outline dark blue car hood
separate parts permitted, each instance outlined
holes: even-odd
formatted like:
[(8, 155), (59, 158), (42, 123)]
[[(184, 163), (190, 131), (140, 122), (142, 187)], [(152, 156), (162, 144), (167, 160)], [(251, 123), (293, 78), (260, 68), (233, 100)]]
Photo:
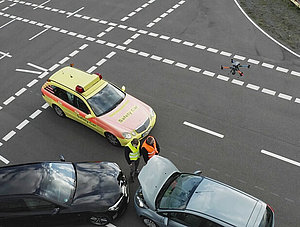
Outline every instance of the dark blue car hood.
[(87, 208), (105, 210), (109, 207), (116, 203), (116, 201), (120, 198), (121, 194), (121, 188), (118, 182), (118, 176), (121, 171), (117, 165), (113, 163), (107, 162), (99, 162), (97, 163), (75, 163), (76, 172), (77, 176), (77, 184), (75, 194), (73, 199), (72, 206), (83, 206)]

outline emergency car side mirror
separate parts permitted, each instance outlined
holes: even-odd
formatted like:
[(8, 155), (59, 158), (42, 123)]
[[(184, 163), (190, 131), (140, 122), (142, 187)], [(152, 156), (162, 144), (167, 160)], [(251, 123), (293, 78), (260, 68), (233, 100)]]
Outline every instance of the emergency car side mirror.
[(92, 114), (89, 114), (85, 116), (86, 119), (90, 119), (94, 117), (93, 116)]
[(122, 89), (122, 91), (125, 92), (125, 86), (123, 84)]

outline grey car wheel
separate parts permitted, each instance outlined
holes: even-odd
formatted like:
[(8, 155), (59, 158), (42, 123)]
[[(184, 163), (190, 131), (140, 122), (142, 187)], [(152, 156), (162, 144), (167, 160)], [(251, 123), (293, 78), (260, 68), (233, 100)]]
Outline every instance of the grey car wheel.
[(149, 227), (157, 227), (157, 224), (152, 220), (148, 218), (144, 217), (142, 219), (144, 224)]
[(59, 107), (55, 105), (53, 105), (53, 108), (56, 114), (61, 117), (65, 117), (65, 115), (62, 109)]
[(107, 138), (108, 142), (115, 146), (120, 146), (120, 143), (116, 136), (112, 135), (114, 134), (109, 133), (105, 133), (105, 137)]
[(89, 218), (91, 219), (89, 219), (91, 224), (99, 226), (108, 225), (106, 224), (110, 223), (110, 219), (107, 215), (101, 214), (96, 214), (98, 215), (94, 215)]

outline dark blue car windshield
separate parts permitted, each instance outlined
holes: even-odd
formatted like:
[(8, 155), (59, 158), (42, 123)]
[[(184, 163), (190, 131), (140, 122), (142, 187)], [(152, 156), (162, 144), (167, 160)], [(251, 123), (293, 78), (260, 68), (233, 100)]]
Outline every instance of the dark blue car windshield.
[(71, 163), (43, 163), (42, 166), (45, 171), (38, 193), (43, 196), (51, 200), (55, 201), (59, 203), (66, 204), (72, 199), (75, 190), (76, 184), (76, 179), (74, 167)]

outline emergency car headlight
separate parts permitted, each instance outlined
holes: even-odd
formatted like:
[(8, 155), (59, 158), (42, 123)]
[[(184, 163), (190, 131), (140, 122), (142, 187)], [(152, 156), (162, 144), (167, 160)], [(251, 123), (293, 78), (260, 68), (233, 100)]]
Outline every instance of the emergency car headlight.
[(155, 115), (155, 113), (153, 109), (151, 107), (150, 110), (150, 116), (152, 119)]
[(127, 132), (123, 132), (122, 134), (124, 138), (128, 139), (132, 139), (130, 138), (132, 137), (130, 133)]
[(131, 134), (134, 136), (136, 136), (136, 133), (133, 131)]

